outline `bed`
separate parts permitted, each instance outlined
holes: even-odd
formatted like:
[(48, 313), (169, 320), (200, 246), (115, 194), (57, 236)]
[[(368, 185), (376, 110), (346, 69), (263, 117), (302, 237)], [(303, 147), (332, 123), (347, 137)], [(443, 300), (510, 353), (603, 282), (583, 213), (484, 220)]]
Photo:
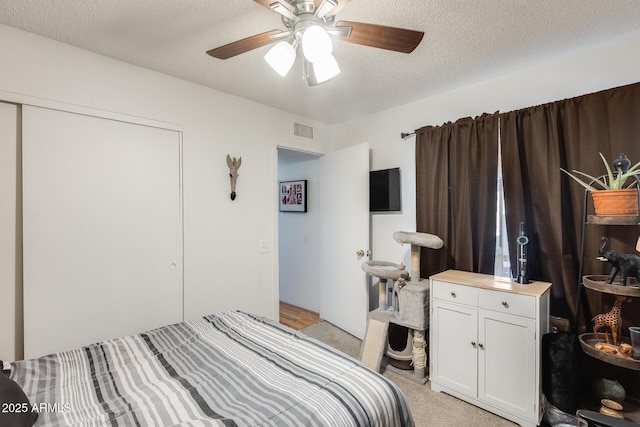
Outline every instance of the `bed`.
[(358, 361), (320, 342), (265, 318), (239, 311), (229, 311), (171, 325), (136, 335), (106, 341), (79, 349), (12, 363), (9, 375), (22, 389), (32, 407), (39, 411), (35, 426), (175, 426), (414, 426), (413, 420), (404, 395), (394, 383), (367, 368)]

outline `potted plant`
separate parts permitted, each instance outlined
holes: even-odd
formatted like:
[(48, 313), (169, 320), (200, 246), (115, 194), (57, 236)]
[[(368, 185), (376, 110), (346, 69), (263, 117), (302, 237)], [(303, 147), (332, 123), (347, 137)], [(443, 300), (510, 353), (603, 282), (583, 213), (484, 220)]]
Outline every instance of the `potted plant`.
[[(573, 170), (573, 174), (562, 168), (560, 169), (567, 174), (586, 189), (590, 191), (593, 198), (595, 211), (596, 215), (621, 216), (631, 216), (638, 215), (638, 189), (636, 188), (640, 174), (640, 162), (632, 166), (630, 161), (623, 153), (613, 164), (613, 170), (602, 153), (599, 154), (606, 168), (607, 174), (599, 177), (595, 177), (581, 171)], [(588, 178), (588, 181), (581, 179), (577, 175)]]

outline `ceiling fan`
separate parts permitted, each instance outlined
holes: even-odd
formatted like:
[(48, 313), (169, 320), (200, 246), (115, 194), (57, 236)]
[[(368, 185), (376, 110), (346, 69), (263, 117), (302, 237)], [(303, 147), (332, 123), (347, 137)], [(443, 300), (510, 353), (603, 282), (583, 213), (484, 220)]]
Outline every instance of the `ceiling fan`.
[(304, 58), (304, 75), (309, 85), (313, 86), (327, 81), (341, 72), (332, 52), (333, 45), (330, 36), (346, 42), (410, 54), (419, 44), (424, 36), (423, 32), (374, 24), (348, 21), (335, 21), (335, 15), (351, 0), (253, 0), (257, 3), (281, 15), (286, 30), (275, 29), (224, 45), (207, 51), (210, 56), (223, 60), (270, 44), (277, 43), (265, 54), (265, 59), (274, 70), (284, 77), (292, 67), (296, 57), (296, 51), (300, 45)]

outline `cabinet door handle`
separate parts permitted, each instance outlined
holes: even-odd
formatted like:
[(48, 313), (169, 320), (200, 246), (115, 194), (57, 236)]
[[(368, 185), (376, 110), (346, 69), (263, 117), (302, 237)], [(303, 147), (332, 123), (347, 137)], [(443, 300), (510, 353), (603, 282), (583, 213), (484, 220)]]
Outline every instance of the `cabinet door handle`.
[(471, 345), (475, 348), (476, 346), (476, 342), (475, 341), (471, 341)]
[(509, 308), (509, 305), (507, 301), (502, 301), (502, 304), (504, 308)]
[(482, 343), (478, 343), (479, 348), (484, 349), (484, 345)]
[(457, 297), (456, 293), (452, 291), (451, 293), (450, 293), (453, 298), (456, 298)]

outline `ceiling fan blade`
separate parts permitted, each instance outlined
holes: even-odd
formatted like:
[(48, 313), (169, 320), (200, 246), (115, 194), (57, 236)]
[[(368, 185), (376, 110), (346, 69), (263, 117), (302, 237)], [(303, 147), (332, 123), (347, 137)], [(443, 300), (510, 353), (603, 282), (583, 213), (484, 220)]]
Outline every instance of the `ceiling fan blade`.
[(293, 10), (291, 5), (287, 2), (283, 0), (255, 0), (253, 1), (269, 9), (271, 9), (271, 5), (275, 3), (280, 3), (291, 10)]
[(257, 3), (265, 7), (290, 19), (295, 19), (294, 11), (294, 7), (286, 1), (282, 0), (253, 0)]
[(288, 31), (276, 30), (272, 30), (267, 32), (256, 35), (221, 46), (207, 51), (206, 53), (213, 57), (220, 59), (227, 59), (249, 51), (272, 43), (290, 34)]
[(317, 18), (322, 18), (325, 16), (333, 16), (345, 6), (351, 0), (314, 0), (314, 3), (316, 10), (315, 14)]
[(350, 27), (351, 31), (350, 35), (346, 37), (342, 36), (340, 39), (347, 42), (405, 53), (411, 53), (419, 44), (424, 36), (424, 32), (372, 24), (348, 21), (341, 21), (336, 24), (336, 28), (345, 27)]

